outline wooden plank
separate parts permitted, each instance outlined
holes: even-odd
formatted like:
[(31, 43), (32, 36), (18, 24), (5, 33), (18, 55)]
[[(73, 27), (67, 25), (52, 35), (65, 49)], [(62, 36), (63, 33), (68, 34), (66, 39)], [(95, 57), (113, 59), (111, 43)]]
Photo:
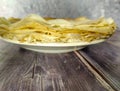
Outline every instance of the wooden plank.
[[(8, 53), (11, 53), (10, 56), (5, 54), (7, 51), (4, 53), (0, 53), (1, 55), (0, 57), (6, 57), (6, 59), (0, 59), (0, 91), (107, 91), (107, 89), (99, 83), (99, 82), (95, 77), (82, 62), (78, 61), (80, 59), (72, 52), (73, 53), (57, 54), (46, 54), (38, 53), (17, 48), (19, 49), (15, 51), (13, 50), (9, 50)], [(14, 46), (13, 46), (10, 48), (14, 48)]]
[[(33, 68), (34, 60), (33, 62), (34, 58), (34, 55), (32, 53), (21, 51), (23, 50), (20, 50), (18, 51), (17, 52), (12, 55), (14, 56), (9, 55), (11, 56), (7, 55), (7, 56), (4, 54), (0, 54), (3, 56), (8, 58), (6, 59), (4, 59), (0, 60), (0, 63), (1, 61), (2, 65), (0, 65), (0, 91), (23, 91), (25, 89), (29, 89), (27, 90), (25, 91), (31, 91), (29, 90), (31, 88), (26, 88), (27, 85), (31, 85), (28, 83), (33, 79), (31, 78), (32, 76)], [(23, 79), (25, 80), (23, 84), (22, 78)], [(29, 76), (29, 78), (30, 78), (32, 79), (27, 80)], [(12, 51), (11, 52), (12, 54)]]
[[(46, 78), (46, 80), (51, 79), (51, 86), (49, 87), (53, 87), (50, 89), (54, 89), (50, 91), (95, 91), (97, 88), (97, 91), (99, 91), (99, 85), (101, 85), (95, 82), (97, 81), (94, 76), (83, 64), (78, 61), (80, 59), (73, 53), (66, 54), (68, 53), (65, 54), (37, 54), (37, 57), (35, 76), (39, 74), (42, 79), (43, 83), (44, 88), (43, 86), (42, 90), (43, 89), (46, 91), (48, 90), (45, 90), (46, 88), (49, 89), (44, 82), (44, 78)], [(105, 90), (103, 89), (102, 89), (103, 91)], [(40, 70), (41, 68), (41, 72)], [(101, 88), (100, 90), (101, 91)]]
[(88, 64), (90, 63), (86, 61), (86, 58), (82, 57), (81, 54), (76, 51), (75, 52), (75, 53), (81, 60), (88, 68), (95, 76), (98, 81), (106, 88), (109, 90), (107, 91), (114, 91), (113, 87), (110, 86), (108, 82), (107, 83), (105, 79), (104, 81), (104, 78), (97, 72), (95, 68), (90, 65), (92, 64)]
[(113, 33), (113, 35), (107, 42), (113, 45), (120, 47), (120, 31), (116, 31), (114, 35)]
[[(87, 60), (87, 62), (104, 78), (114, 89), (116, 89), (118, 91), (120, 90), (120, 45), (117, 43), (120, 41), (120, 37), (116, 37), (119, 36), (120, 32), (118, 32), (114, 35), (115, 36), (107, 41), (109, 41), (113, 42), (113, 44), (108, 42), (106, 42), (94, 45), (87, 47), (81, 51), (78, 52)], [(112, 41), (115, 40), (117, 41)]]
[[(9, 54), (13, 55), (11, 54), (14, 53), (14, 51), (18, 51), (19, 49), (20, 48), (16, 45), (10, 44), (12, 43), (7, 43), (3, 41), (0, 40), (0, 54), (4, 53), (4, 54), (8, 55), (7, 54), (11, 55)], [(12, 53), (10, 53), (11, 51)]]

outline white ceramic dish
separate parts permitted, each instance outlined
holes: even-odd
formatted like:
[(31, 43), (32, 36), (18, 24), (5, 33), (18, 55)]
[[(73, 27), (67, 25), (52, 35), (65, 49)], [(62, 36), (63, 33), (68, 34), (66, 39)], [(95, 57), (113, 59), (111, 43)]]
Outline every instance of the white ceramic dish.
[(1, 37), (0, 40), (10, 43), (18, 45), (23, 48), (34, 51), (45, 53), (62, 53), (69, 52), (81, 49), (89, 45), (100, 43), (106, 41), (104, 40), (103, 39), (90, 42), (85, 42), (71, 43), (34, 43), (36, 44), (28, 43), (20, 43), (19, 41), (15, 41), (7, 39), (5, 39)]

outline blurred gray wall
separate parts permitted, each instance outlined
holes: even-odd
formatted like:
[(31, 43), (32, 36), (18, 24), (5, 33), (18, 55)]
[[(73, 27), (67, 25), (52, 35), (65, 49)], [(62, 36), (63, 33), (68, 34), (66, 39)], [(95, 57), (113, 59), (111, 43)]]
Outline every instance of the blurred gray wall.
[(85, 16), (91, 18), (97, 18), (101, 16), (110, 17), (112, 17), (117, 23), (119, 27), (120, 25), (120, 0), (0, 0), (0, 16), (9, 17), (13, 16), (16, 17), (23, 17), (28, 14), (33, 13), (39, 14), (39, 15), (43, 16), (47, 16), (60, 18), (65, 17), (72, 17)]

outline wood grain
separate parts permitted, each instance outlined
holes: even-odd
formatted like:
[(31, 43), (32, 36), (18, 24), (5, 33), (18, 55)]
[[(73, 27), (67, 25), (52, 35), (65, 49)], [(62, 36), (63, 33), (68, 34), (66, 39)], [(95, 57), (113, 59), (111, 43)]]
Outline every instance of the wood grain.
[(114, 46), (114, 45), (120, 47), (120, 30), (118, 31), (116, 31), (114, 35), (113, 33), (113, 36), (106, 42), (109, 43)]
[(115, 90), (119, 91), (120, 89), (120, 43), (119, 45), (120, 41), (120, 32), (116, 32), (113, 37), (111, 37), (108, 41), (103, 43), (90, 46), (86, 48), (81, 51), (78, 52), (87, 60), (87, 62), (104, 78)]
[[(102, 85), (99, 82), (95, 77), (88, 69), (80, 60), (76, 55), (74, 52), (62, 54), (46, 54), (38, 53), (34, 52), (19, 48), (18, 46), (5, 44), (3, 42), (4, 48), (4, 50), (0, 50), (0, 91), (107, 91), (107, 89)], [(2, 47), (2, 43), (1, 41), (1, 45)]]
[(75, 52), (75, 53), (81, 60), (88, 68), (94, 75), (99, 82), (109, 91), (114, 91), (114, 89), (110, 86), (108, 82), (105, 81), (107, 80), (103, 80), (105, 79), (101, 76), (100, 75), (95, 69), (95, 68), (90, 65), (88, 61), (87, 63), (87, 61), (84, 57), (83, 58), (79, 52)]
[(0, 41), (0, 91), (119, 91), (120, 87), (120, 47), (119, 43), (120, 39), (118, 36), (120, 32), (116, 32), (116, 34), (110, 39), (106, 42), (94, 45), (87, 47), (82, 50), (75, 52), (59, 54), (47, 54), (34, 52), (27, 50), (21, 48), (15, 45), (9, 44), (2, 41)]

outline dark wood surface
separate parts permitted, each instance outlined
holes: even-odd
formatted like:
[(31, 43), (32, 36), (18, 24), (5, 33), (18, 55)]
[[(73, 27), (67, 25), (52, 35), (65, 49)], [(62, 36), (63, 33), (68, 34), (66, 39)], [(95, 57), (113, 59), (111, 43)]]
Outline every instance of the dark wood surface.
[(115, 89), (119, 91), (120, 91), (120, 32), (115, 32), (117, 33), (113, 35), (115, 36), (113, 36), (106, 42), (99, 44), (90, 46), (86, 48), (81, 51), (78, 52), (87, 60), (90, 65), (91, 63), (91, 67), (92, 65), (100, 75)]
[(120, 91), (120, 36), (119, 38), (120, 32), (116, 32), (113, 37), (106, 42), (94, 45), (92, 45), (81, 50), (73, 52), (60, 54), (47, 54), (34, 52), (20, 48), (18, 46), (10, 44), (0, 41), (0, 91)]

